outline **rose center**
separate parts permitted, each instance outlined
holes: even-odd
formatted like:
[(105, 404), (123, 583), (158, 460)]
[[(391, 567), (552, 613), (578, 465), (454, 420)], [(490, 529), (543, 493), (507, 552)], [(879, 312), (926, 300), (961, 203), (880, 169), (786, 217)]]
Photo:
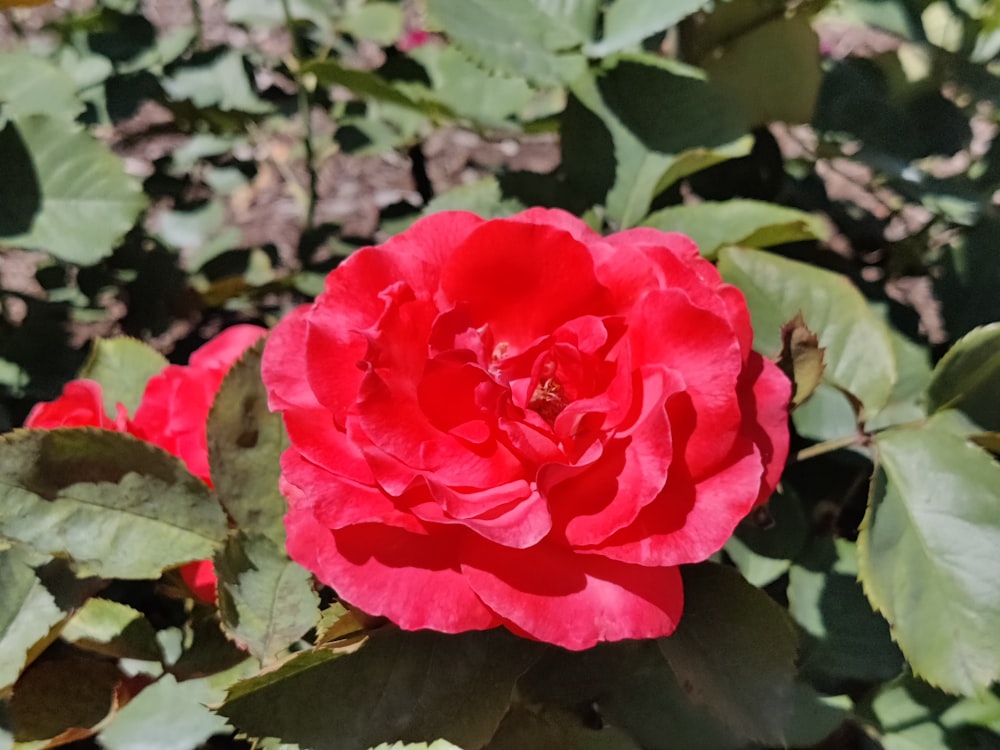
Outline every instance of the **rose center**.
[(560, 383), (553, 376), (540, 381), (529, 399), (528, 407), (540, 415), (548, 424), (552, 425), (557, 417), (569, 403), (564, 390)]

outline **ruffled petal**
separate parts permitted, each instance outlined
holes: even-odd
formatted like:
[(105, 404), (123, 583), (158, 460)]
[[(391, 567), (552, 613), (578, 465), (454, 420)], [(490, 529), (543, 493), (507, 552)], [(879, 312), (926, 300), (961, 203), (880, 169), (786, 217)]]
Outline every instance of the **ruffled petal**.
[(462, 558), (462, 569), (474, 591), (484, 603), (528, 636), (572, 650), (591, 648), (599, 642), (662, 637), (675, 631), (683, 606), (683, 593), (680, 572), (674, 567), (653, 568), (627, 564), (594, 555), (579, 555), (567, 549), (544, 544), (525, 550), (512, 550), (492, 545), (467, 545)]
[(287, 546), (290, 556), (304, 567), (315, 572), (322, 582), (333, 587), (341, 598), (371, 615), (387, 617), (405, 630), (430, 629), (448, 633), (487, 629), (501, 624), (500, 618), (486, 606), (472, 590), (459, 569), (458, 558), (461, 532), (438, 531), (432, 536), (417, 534), (376, 524), (363, 524), (331, 532), (309, 514), (292, 512), (286, 516)]

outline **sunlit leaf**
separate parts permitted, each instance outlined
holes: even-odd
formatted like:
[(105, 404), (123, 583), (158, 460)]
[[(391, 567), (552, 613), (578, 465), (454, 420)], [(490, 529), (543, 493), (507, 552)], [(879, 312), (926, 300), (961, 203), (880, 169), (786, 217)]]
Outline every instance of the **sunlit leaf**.
[(828, 233), (823, 223), (818, 217), (793, 209), (760, 201), (738, 199), (722, 202), (709, 202), (669, 207), (653, 213), (642, 224), (666, 231), (677, 231), (688, 235), (698, 244), (700, 252), (706, 257), (715, 258), (719, 249), (727, 244), (758, 248), (803, 240), (826, 239)]
[(28, 661), (30, 653), (37, 644), (45, 642), (53, 628), (69, 614), (59, 606), (55, 598), (42, 583), (26, 560), (26, 554), (17, 547), (8, 549), (0, 549), (0, 691), (14, 682)]
[(554, 84), (571, 81), (584, 71), (585, 65), (584, 57), (576, 51), (588, 38), (580, 29), (580, 8), (596, 12), (596, 4), (591, 0), (586, 2), (550, 3), (543, 0), (506, 0), (502, 5), (486, 0), (427, 0), (427, 10), (434, 22), (467, 54), (486, 68), (495, 72), (522, 77), (541, 84)]
[(40, 206), (31, 221), (29, 230), (2, 238), (7, 245), (44, 250), (65, 261), (86, 265), (94, 263), (111, 254), (115, 243), (134, 223), (146, 200), (137, 181), (126, 175), (120, 160), (103, 145), (71, 123), (46, 115), (33, 115), (13, 120), (32, 160), (40, 191)]
[(975, 329), (955, 343), (934, 369), (932, 377), (927, 389), (928, 408), (932, 411), (947, 409), (958, 409), (986, 430), (1000, 431), (1000, 398), (997, 393), (1000, 382), (1000, 322)]
[(251, 659), (225, 672), (204, 678), (179, 681), (171, 674), (165, 674), (131, 700), (98, 735), (101, 747), (111, 750), (133, 750), (140, 747), (144, 750), (187, 750), (201, 746), (211, 735), (231, 732), (225, 720), (207, 707), (221, 700), (227, 687), (233, 680), (246, 675), (254, 667)]
[(219, 607), (224, 627), (234, 640), (263, 662), (268, 663), (300, 638), (316, 624), (320, 599), (313, 589), (311, 574), (289, 558), (283, 547), (266, 537), (238, 535), (231, 538), (216, 560), (215, 570), (219, 580)]
[(130, 415), (134, 415), (139, 405), (148, 380), (168, 365), (167, 359), (150, 346), (130, 337), (116, 337), (108, 339), (100, 338), (94, 341), (88, 358), (79, 374), (81, 378), (92, 379), (101, 384), (105, 410), (111, 419), (115, 417), (117, 403), (124, 405)]
[[(82, 110), (83, 105), (76, 93), (76, 86), (69, 74), (39, 55), (26, 52), (0, 53), (0, 99), (5, 117), (20, 118), (36, 114), (45, 114), (71, 123)], [(0, 0), (1, 4), (10, 0)]]
[(637, 45), (643, 40), (677, 24), (681, 20), (695, 12), (711, 4), (709, 0), (674, 0), (670, 3), (659, 0), (613, 0), (604, 11), (603, 30), (603, 38), (585, 48), (590, 57), (602, 57)]
[(861, 401), (867, 414), (874, 414), (887, 402), (897, 378), (897, 368), (887, 327), (854, 285), (844, 276), (766, 252), (736, 248), (726, 248), (720, 254), (719, 268), (725, 280), (738, 286), (746, 297), (754, 323), (755, 348), (768, 355), (777, 353), (781, 347), (780, 334), (783, 324), (800, 313), (808, 327), (819, 335), (819, 343), (826, 351), (826, 380), (852, 394)]
[(86, 428), (69, 428), (53, 430), (23, 430), (0, 437), (0, 536), (14, 539), (45, 553), (71, 556), (80, 572), (110, 578), (156, 578), (167, 568), (211, 556), (226, 534), (226, 518), (202, 481), (190, 474), (180, 460), (150, 444), (123, 433)]
[(859, 538), (859, 568), (866, 595), (889, 622), (893, 636), (917, 675), (949, 692), (971, 694), (1000, 678), (1000, 653), (996, 648), (995, 634), (1000, 630), (1000, 580), (995, 573), (996, 550), (1000, 548), (1000, 467), (989, 454), (933, 420), (922, 427), (890, 429), (875, 436), (877, 466), (867, 510)]
[(95, 597), (90, 599), (72, 615), (60, 632), (60, 637), (82, 649), (119, 658), (128, 658), (153, 661), (163, 657), (151, 624), (139, 611), (127, 605), (107, 599)]

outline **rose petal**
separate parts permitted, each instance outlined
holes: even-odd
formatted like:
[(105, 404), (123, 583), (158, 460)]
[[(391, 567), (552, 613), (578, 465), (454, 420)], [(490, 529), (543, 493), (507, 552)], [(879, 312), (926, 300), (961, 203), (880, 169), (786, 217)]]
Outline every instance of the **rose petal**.
[(485, 223), (470, 234), (444, 263), (441, 276), (441, 289), (451, 306), (460, 302), (466, 303), (477, 326), (488, 323), (498, 343), (503, 341), (518, 351), (540, 336), (549, 334), (563, 323), (582, 315), (603, 315), (608, 309), (607, 294), (594, 275), (592, 258), (586, 247), (564, 231), (550, 226), (500, 220)]
[(290, 556), (306, 568), (316, 572), (321, 581), (334, 588), (340, 597), (371, 615), (387, 617), (403, 629), (414, 630), (427, 628), (448, 633), (487, 629), (501, 624), (500, 618), (485, 606), (472, 590), (457, 566), (461, 532), (443, 529), (430, 536), (416, 534), (376, 524), (365, 524), (334, 531), (327, 529), (307, 513), (291, 513), (286, 517), (287, 545)]
[(80, 379), (65, 384), (62, 394), (54, 401), (37, 403), (33, 406), (24, 423), (25, 428), (44, 429), (90, 426), (108, 429), (115, 429), (115, 423), (111, 421), (105, 411), (103, 400), (103, 391), (100, 384), (92, 380)]
[(223, 372), (228, 371), (244, 352), (252, 346), (267, 333), (267, 329), (254, 325), (240, 324), (227, 328), (193, 352), (189, 358), (188, 367), (200, 370), (219, 370)]
[[(756, 505), (767, 501), (777, 486), (784, 469), (789, 450), (788, 411), (791, 395), (791, 382), (775, 364), (752, 352), (742, 376), (740, 387), (744, 421), (742, 432), (753, 440), (761, 454), (764, 470), (764, 475)], [(752, 391), (752, 396), (746, 392), (748, 383)]]
[(729, 452), (739, 431), (741, 415), (736, 386), (742, 364), (742, 356), (738, 341), (729, 323), (725, 319), (693, 305), (687, 295), (676, 289), (651, 291), (637, 303), (633, 311), (634, 323), (631, 332), (633, 361), (664, 363), (679, 372), (692, 399), (698, 418), (694, 433), (688, 443), (685, 458), (693, 477), (697, 480), (710, 473)]
[(762, 469), (760, 452), (749, 440), (741, 439), (732, 453), (732, 463), (696, 484), (679, 468), (672, 472), (665, 488), (658, 498), (646, 506), (632, 524), (591, 550), (594, 554), (640, 565), (656, 566), (673, 565), (703, 561), (722, 548), (739, 523), (753, 507), (761, 482)]
[(467, 545), (462, 556), (462, 569), (469, 583), (484, 603), (530, 637), (573, 650), (590, 648), (599, 642), (636, 638), (653, 638), (668, 635), (676, 628), (683, 606), (683, 592), (679, 571), (672, 567), (652, 568), (626, 564), (594, 555), (582, 555), (544, 543), (525, 550), (514, 550), (483, 543)]

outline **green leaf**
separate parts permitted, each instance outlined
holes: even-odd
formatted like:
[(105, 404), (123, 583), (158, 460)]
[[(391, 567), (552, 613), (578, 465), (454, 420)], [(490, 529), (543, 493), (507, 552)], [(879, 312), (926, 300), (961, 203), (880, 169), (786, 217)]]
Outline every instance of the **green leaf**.
[[(740, 153), (746, 130), (744, 124), (706, 82), (692, 74), (691, 70), (647, 55), (615, 58), (610, 67), (599, 79), (589, 75), (579, 77), (572, 84), (572, 93), (599, 120), (588, 129), (597, 133), (584, 132), (577, 134), (577, 152), (564, 148), (564, 159), (571, 182), (579, 172), (587, 176), (585, 182), (593, 181), (593, 162), (604, 165), (609, 140), (613, 151), (613, 183), (607, 193), (607, 216), (618, 228), (636, 226), (646, 215), (653, 198), (671, 182), (718, 159), (705, 157), (705, 152)], [(659, 102), (656, 108), (645, 106), (648, 101)]]
[(673, 0), (667, 3), (660, 0), (615, 0), (604, 10), (603, 36), (600, 41), (587, 46), (585, 50), (589, 57), (602, 57), (637, 45), (643, 40), (675, 25), (686, 17), (711, 4), (710, 0)]
[(190, 474), (180, 460), (152, 445), (123, 433), (87, 428), (68, 428), (53, 430), (22, 430), (0, 437), (0, 537), (17, 540), (43, 553), (71, 556), (81, 573), (109, 578), (157, 578), (164, 569), (210, 557), (227, 532), (225, 516), (203, 482)]
[(800, 552), (806, 541), (807, 523), (801, 501), (786, 487), (782, 492), (774, 494), (767, 505), (770, 516), (767, 526), (755, 524), (752, 517), (743, 521), (727, 543), (725, 549), (747, 581), (758, 587), (763, 587), (776, 580), (789, 570), (792, 559)]
[(828, 234), (825, 226), (819, 218), (801, 211), (760, 201), (735, 199), (723, 202), (712, 202), (668, 207), (652, 214), (643, 221), (643, 225), (666, 231), (676, 231), (690, 236), (698, 245), (703, 256), (714, 260), (720, 248), (727, 245), (762, 248), (785, 243), (805, 240), (826, 239)]
[(815, 441), (825, 441), (848, 437), (858, 432), (858, 419), (854, 405), (846, 394), (828, 383), (820, 383), (810, 398), (792, 413), (792, 420), (798, 433), (802, 436)]
[[(281, 2), (276, 3), (271, 0), (227, 0), (225, 7), (226, 19), (231, 23), (244, 25), (249, 27), (272, 26), (284, 26), (286, 22)], [(304, 20), (313, 24), (324, 34), (330, 32), (332, 16), (329, 0), (289, 0), (288, 6), (291, 19), (298, 21)]]
[(98, 735), (101, 747), (111, 750), (187, 750), (199, 747), (212, 735), (231, 732), (225, 720), (207, 707), (221, 700), (228, 685), (234, 680), (245, 675), (255, 666), (252, 660), (247, 660), (228, 671), (204, 678), (179, 681), (171, 674), (165, 674), (153, 684), (145, 688), (124, 707)]
[(792, 713), (787, 722), (785, 730), (786, 746), (796, 748), (817, 746), (842, 724), (851, 717), (850, 711), (852, 703), (848, 696), (823, 696), (807, 684), (798, 681), (795, 685)]
[(493, 739), (486, 746), (485, 750), (551, 750), (556, 747), (565, 750), (642, 750), (639, 744), (626, 732), (614, 726), (592, 727), (586, 726), (580, 716), (567, 710), (547, 707), (535, 708), (516, 706), (505, 717)]
[(989, 454), (933, 421), (918, 429), (890, 429), (875, 436), (877, 466), (858, 543), (860, 575), (870, 602), (888, 619), (893, 635), (916, 674), (949, 692), (971, 694), (1000, 678), (1000, 652), (996, 647), (996, 633), (1000, 631), (1000, 577), (995, 575), (996, 550), (1000, 548), (1000, 467)]
[(927, 347), (916, 343), (890, 327), (889, 332), (892, 345), (892, 350), (897, 363), (898, 379), (892, 390), (887, 404), (872, 418), (865, 423), (865, 429), (868, 433), (894, 425), (917, 421), (927, 416), (927, 410), (924, 403), (926, 391), (932, 375), (930, 360), (930, 353)]
[[(782, 16), (753, 28), (698, 62), (704, 68), (713, 84), (737, 104), (749, 122), (756, 125), (777, 121), (797, 123), (810, 122), (815, 109), (823, 72), (820, 66), (819, 39), (812, 27), (810, 18), (804, 12), (790, 17)], [(787, 75), (790, 70), (795, 70), (794, 76)]]
[(707, 708), (740, 736), (767, 744), (784, 744), (784, 728), (793, 709), (793, 691), (797, 645), (796, 634), (787, 613), (763, 592), (748, 583), (734, 569), (708, 563), (683, 568), (685, 599), (685, 610), (679, 626), (673, 635), (657, 640), (658, 646), (692, 701)]
[(585, 59), (581, 54), (569, 51), (579, 48), (588, 38), (581, 31), (581, 12), (597, 6), (592, 2), (550, 2), (546, 0), (507, 0), (502, 5), (488, 0), (427, 0), (427, 12), (436, 24), (468, 55), (490, 71), (525, 78), (536, 83), (553, 85), (573, 80), (585, 70)]
[(224, 627), (234, 640), (266, 664), (298, 640), (315, 625), (318, 617), (319, 598), (312, 586), (312, 575), (288, 557), (283, 545), (262, 536), (232, 536), (214, 563), (219, 581), (219, 607)]
[(515, 680), (539, 654), (539, 644), (514, 637), (503, 630), (494, 630), (450, 635), (428, 631), (375, 633), (360, 650), (341, 656), (326, 650), (309, 651), (295, 657), (278, 669), (234, 685), (219, 712), (251, 736), (270, 736), (317, 750), (351, 750), (394, 741), (420, 742), (443, 738), (462, 747), (482, 747), (492, 735), (510, 704)]
[(491, 175), (476, 182), (455, 187), (433, 198), (424, 209), (423, 214), (427, 215), (444, 211), (459, 210), (470, 211), (484, 218), (500, 218), (509, 216), (525, 208), (515, 199), (504, 199), (497, 179)]
[(84, 108), (77, 95), (74, 80), (64, 71), (39, 55), (28, 52), (0, 53), (0, 100), (4, 117), (18, 119), (35, 114), (46, 115), (71, 123)]
[(9, 549), (0, 549), (0, 692), (16, 680), (38, 644), (47, 640), (53, 628), (66, 617), (67, 613), (43, 584), (27, 561), (25, 551), (16, 546)]
[(1000, 401), (997, 397), (997, 384), (1000, 380), (1000, 322), (975, 329), (955, 343), (934, 369), (927, 391), (928, 409), (933, 412), (949, 409), (958, 409), (988, 431), (1000, 431)]
[(116, 414), (118, 402), (124, 405), (129, 414), (133, 416), (140, 403), (148, 380), (168, 366), (168, 361), (156, 350), (140, 341), (129, 337), (122, 336), (107, 339), (99, 338), (94, 341), (88, 358), (80, 372), (79, 377), (94, 380), (102, 386), (105, 412), (113, 419)]
[(83, 265), (93, 264), (110, 255), (120, 237), (131, 228), (146, 202), (138, 182), (124, 173), (121, 162), (107, 147), (65, 120), (46, 115), (32, 115), (12, 121), (31, 157), (40, 192), (41, 204), (28, 229), (2, 238), (5, 245), (43, 250), (62, 260)]
[(842, 275), (762, 251), (726, 247), (719, 255), (719, 268), (725, 280), (739, 287), (746, 297), (753, 321), (756, 350), (766, 354), (776, 354), (781, 347), (780, 334), (783, 324), (801, 312), (807, 325), (818, 334), (820, 344), (826, 351), (826, 381), (854, 395), (864, 406), (864, 414), (874, 414), (887, 403), (897, 378), (897, 368), (887, 327), (854, 285)]
[(729, 160), (746, 156), (752, 152), (754, 138), (750, 135), (745, 135), (729, 143), (710, 148), (696, 147), (683, 151), (675, 157), (655, 188), (654, 194), (659, 194), (678, 181), (692, 174)]
[(371, 1), (360, 5), (349, 6), (348, 11), (338, 24), (341, 30), (359, 39), (372, 40), (386, 47), (396, 41), (402, 34), (404, 22), (403, 13), (400, 5), (389, 2)]
[(314, 75), (319, 83), (325, 86), (343, 86), (360, 98), (384, 102), (413, 110), (419, 113), (438, 118), (449, 117), (451, 113), (442, 105), (433, 99), (429, 91), (415, 85), (394, 84), (375, 72), (345, 67), (332, 58), (308, 63), (302, 67), (302, 73)]
[(839, 680), (885, 681), (900, 673), (903, 667), (902, 655), (891, 639), (888, 624), (885, 619), (872, 610), (857, 579), (857, 565), (855, 545), (840, 539), (821, 538), (817, 540), (809, 551), (795, 562), (790, 571), (788, 588), (789, 612), (807, 634), (803, 644), (801, 668), (808, 673), (824, 675)]
[[(743, 750), (747, 744), (746, 739), (737, 735), (718, 720), (710, 707), (694, 703), (660, 654), (660, 658), (650, 659), (642, 669), (634, 670), (630, 676), (600, 696), (597, 707), (602, 719), (629, 732), (645, 750)], [(650, 643), (654, 657), (657, 651), (654, 643)]]
[(90, 599), (72, 615), (60, 632), (61, 639), (86, 650), (118, 658), (127, 658), (151, 661), (161, 660), (162, 654), (151, 624), (139, 611), (119, 602), (94, 597)]
[(467, 118), (480, 127), (509, 126), (511, 119), (525, 108), (537, 93), (523, 78), (513, 78), (493, 74), (481, 68), (455, 47), (427, 44), (413, 50), (408, 54), (424, 67), (432, 83), (435, 97), (456, 116)]
[(264, 341), (261, 340), (245, 352), (227, 374), (214, 401), (208, 418), (207, 435), (212, 481), (220, 501), (239, 529), (246, 532), (263, 534), (282, 544), (285, 538), (283, 520), (287, 505), (279, 489), (280, 457), (289, 442), (280, 415), (268, 411), (267, 396), (260, 374)]
[(233, 111), (254, 114), (264, 114), (273, 110), (272, 105), (260, 98), (255, 90), (246, 67), (246, 60), (240, 52), (230, 48), (219, 48), (188, 59), (185, 64), (172, 68), (170, 76), (159, 79), (164, 90), (173, 101), (188, 101), (199, 109), (215, 107), (223, 111)]
[(71, 653), (67, 655), (40, 660), (28, 668), (16, 684), (9, 706), (9, 719), (16, 740), (25, 743), (59, 739), (51, 744), (56, 745), (75, 739), (82, 739), (114, 710), (116, 703), (116, 688), (125, 677), (113, 662), (87, 655)]

